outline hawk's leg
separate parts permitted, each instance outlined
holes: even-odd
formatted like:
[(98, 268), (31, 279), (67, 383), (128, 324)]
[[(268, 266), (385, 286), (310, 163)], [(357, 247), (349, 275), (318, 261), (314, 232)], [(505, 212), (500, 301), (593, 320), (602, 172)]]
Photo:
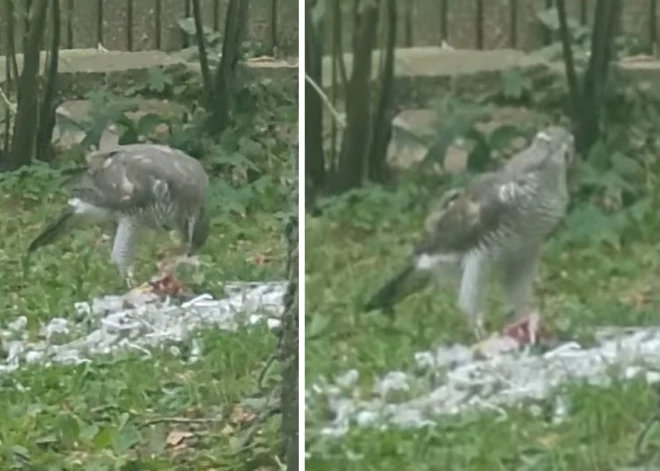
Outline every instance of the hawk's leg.
[[(503, 270), (502, 283), (506, 298), (506, 301), (511, 314), (512, 323), (504, 329), (506, 331), (514, 328), (522, 322), (526, 323), (525, 317), (529, 315), (533, 290), (533, 285), (539, 258), (539, 251), (537, 247), (532, 247), (518, 252), (514, 254), (510, 254), (504, 258), (502, 266)], [(535, 332), (531, 332), (531, 337), (535, 338)]]
[(489, 269), (488, 262), (483, 254), (476, 252), (466, 256), (463, 262), (463, 268), (459, 293), (458, 302), (459, 308), (468, 315), (470, 324), (476, 338), (479, 339), (483, 338), (486, 334), (483, 323), (484, 319), (484, 308)]
[(136, 228), (130, 219), (123, 218), (119, 220), (113, 244), (111, 255), (111, 261), (116, 264), (120, 273), (123, 277), (129, 289), (133, 288), (135, 285), (132, 266), (134, 249), (136, 234)]
[(538, 263), (538, 249), (534, 247), (507, 256), (503, 259), (502, 264), (503, 271), (502, 282), (508, 307), (516, 316), (528, 307), (532, 297), (534, 279)]

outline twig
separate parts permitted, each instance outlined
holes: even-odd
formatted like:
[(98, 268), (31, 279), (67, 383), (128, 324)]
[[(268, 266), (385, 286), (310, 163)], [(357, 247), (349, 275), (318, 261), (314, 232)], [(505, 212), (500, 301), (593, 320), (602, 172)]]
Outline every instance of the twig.
[(224, 419), (218, 419), (210, 418), (200, 419), (177, 417), (158, 417), (146, 421), (140, 424), (137, 428), (143, 428), (149, 426), (163, 423), (174, 424), (200, 424), (219, 423), (224, 421)]
[(277, 354), (271, 354), (268, 358), (266, 364), (260, 373), (258, 378), (257, 381), (257, 385), (260, 390), (263, 389), (263, 382), (265, 378), (266, 374), (274, 362), (277, 358)]
[(280, 413), (281, 413), (281, 404), (275, 404), (258, 415), (250, 424), (242, 440), (239, 441), (236, 448), (237, 450), (236, 455), (245, 450), (244, 449), (252, 442), (258, 431), (260, 426), (264, 424), (271, 417)]
[(1, 86), (0, 89), (0, 96), (13, 114), (16, 114), (17, 110), (16, 107), (9, 99), (2, 88)]
[(346, 127), (346, 124), (344, 120), (341, 116), (339, 112), (335, 109), (330, 101), (327, 96), (318, 84), (305, 72), (305, 79), (314, 89), (318, 93), (322, 100), (333, 116), (337, 123), (341, 125), (342, 127)]

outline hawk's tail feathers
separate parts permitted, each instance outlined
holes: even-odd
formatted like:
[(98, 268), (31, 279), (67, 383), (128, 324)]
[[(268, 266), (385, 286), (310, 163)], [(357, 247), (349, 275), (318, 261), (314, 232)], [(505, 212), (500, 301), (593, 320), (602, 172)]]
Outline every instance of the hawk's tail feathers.
[(410, 295), (426, 287), (432, 279), (432, 272), (427, 270), (420, 270), (410, 263), (406, 268), (384, 285), (364, 306), (364, 311), (369, 311), (377, 309), (386, 309), (390, 308)]
[(28, 248), (28, 255), (41, 247), (52, 243), (68, 232), (75, 223), (75, 208), (68, 206), (64, 209), (63, 209), (56, 219), (52, 222), (33, 240)]

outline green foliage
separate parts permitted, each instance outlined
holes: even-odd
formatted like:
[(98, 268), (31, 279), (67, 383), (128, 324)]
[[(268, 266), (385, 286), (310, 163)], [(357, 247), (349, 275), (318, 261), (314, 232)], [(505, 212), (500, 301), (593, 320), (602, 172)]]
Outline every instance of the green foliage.
[(22, 167), (15, 171), (0, 173), (0, 194), (21, 194), (21, 198), (35, 203), (42, 201), (45, 193), (51, 198), (60, 195), (62, 191), (62, 172), (65, 168), (55, 169), (44, 163), (38, 161), (31, 165)]
[(340, 195), (321, 199), (318, 206), (325, 216), (323, 217), (343, 222), (348, 222), (357, 229), (366, 230), (371, 230), (375, 227), (393, 227), (404, 222), (409, 216), (409, 210), (419, 210), (419, 202), (428, 198), (428, 188), (413, 182), (409, 182), (397, 186), (396, 189), (390, 190), (378, 185), (370, 185), (348, 191)]
[[(577, 66), (585, 66), (588, 59), (588, 54), (591, 48), (592, 29), (590, 26), (581, 24), (579, 20), (569, 16), (567, 22), (570, 42), (573, 48), (574, 58)], [(552, 44), (541, 49), (539, 52), (554, 60), (562, 58), (562, 46), (559, 39), (560, 35), (559, 15), (556, 7), (538, 11), (536, 17), (551, 35)], [(650, 44), (644, 44), (642, 40), (638, 37), (630, 35), (620, 35), (614, 39), (614, 56), (623, 57), (648, 52), (650, 48)]]
[[(499, 164), (496, 158), (509, 148), (515, 139), (529, 134), (531, 129), (505, 124), (501, 124), (487, 132), (480, 125), (488, 120), (492, 114), (494, 109), (492, 105), (475, 103), (457, 97), (450, 94), (439, 101), (435, 108), (437, 119), (435, 127), (437, 131), (431, 136), (422, 140), (428, 147), (428, 151), (423, 161), (423, 166), (435, 164), (444, 164), (448, 149), (461, 139), (468, 148), (467, 167), (468, 172), (481, 172), (493, 169)], [(528, 123), (530, 127), (534, 124)]]
[[(213, 67), (217, 66), (221, 59), (223, 43), (223, 35), (208, 26), (202, 26), (204, 41), (206, 46), (209, 65)], [(267, 44), (257, 41), (244, 41), (241, 46), (241, 55), (244, 59), (252, 57), (257, 57), (267, 55), (272, 52)], [(196, 29), (194, 21), (192, 17), (178, 19), (178, 24), (180, 28), (188, 37), (192, 44), (196, 44)], [(190, 60), (194, 60), (198, 59), (198, 50), (196, 45), (183, 50), (183, 52)]]
[[(126, 114), (127, 111), (135, 111), (137, 108), (137, 99), (130, 99), (117, 95), (106, 88), (100, 88), (86, 94), (91, 106), (91, 114), (90, 118), (78, 123), (77, 127), (82, 128), (86, 134), (80, 145), (84, 148), (88, 148), (92, 146), (98, 148), (103, 132), (111, 125), (117, 125), (119, 135), (122, 136), (124, 130), (129, 129), (134, 126)], [(131, 143), (120, 138), (121, 143)]]
[(517, 70), (513, 69), (506, 69), (501, 73), (502, 85), (502, 94), (505, 99), (519, 101), (524, 99), (527, 95), (533, 91), (533, 84), (531, 78), (524, 75)]

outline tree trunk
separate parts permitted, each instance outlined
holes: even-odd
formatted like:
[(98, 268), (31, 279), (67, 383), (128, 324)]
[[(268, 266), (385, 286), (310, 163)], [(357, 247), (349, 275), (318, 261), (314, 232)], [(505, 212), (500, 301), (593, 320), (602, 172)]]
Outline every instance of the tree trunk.
[(594, 14), (594, 27), (591, 39), (591, 53), (581, 86), (577, 78), (570, 41), (570, 34), (567, 23), (565, 0), (556, 0), (560, 26), (560, 33), (563, 50), (565, 69), (569, 87), (571, 112), (576, 142), (576, 148), (580, 154), (586, 155), (600, 136), (600, 128), (602, 113), (603, 94), (607, 78), (615, 33), (616, 20), (621, 10), (621, 0), (598, 0)]
[(219, 134), (228, 126), (231, 112), (233, 108), (234, 81), (238, 62), (240, 57), (243, 35), (247, 21), (249, 4), (249, 0), (229, 0), (225, 21), (225, 36), (223, 41), (222, 56), (215, 74), (214, 85), (214, 93), (215, 101), (211, 111), (211, 118), (210, 127), (212, 132)]
[(588, 152), (600, 136), (600, 128), (603, 105), (603, 96), (612, 54), (612, 50), (615, 33), (616, 18), (621, 10), (621, 0), (598, 0), (594, 15), (594, 28), (592, 36), (592, 45), (589, 60), (583, 81), (582, 90), (583, 94), (581, 106), (583, 114), (578, 133), (577, 146), (579, 151)]
[[(17, 71), (14, 33), (15, 35), (13, 0), (5, 0), (3, 6), (5, 15), (7, 19), (5, 37), (4, 39), (5, 43), (5, 90), (8, 97), (10, 97), (14, 88), (13, 82), (17, 76)], [(5, 124), (3, 134), (3, 144), (0, 150), (0, 169), (4, 167), (6, 156), (10, 149), (10, 142), (12, 117), (10, 108), (8, 105), (5, 109)]]
[[(315, 197), (325, 183), (325, 159), (323, 149), (323, 123), (322, 102), (321, 98), (311, 85), (306, 80), (305, 85), (305, 163), (306, 202), (307, 210), (314, 207)], [(305, 15), (306, 26), (305, 45), (305, 63), (307, 75), (318, 85), (322, 87), (322, 44), (317, 27), (313, 22), (311, 16), (311, 10), (316, 3), (308, 0), (306, 4)]]
[(299, 246), (298, 242), (297, 191), (294, 191), (295, 200), (293, 213), (290, 217), (285, 230), (288, 251), (287, 260), (287, 271), (288, 287), (284, 302), (285, 310), (282, 319), (282, 327), (279, 351), (279, 355), (282, 367), (281, 403), (282, 417), (283, 461), (287, 464), (287, 471), (297, 471), (299, 455), (298, 443), (299, 431), (298, 395), (299, 387), (298, 381), (299, 369), (299, 322), (298, 277), (299, 261), (298, 252)]
[(387, 157), (387, 151), (392, 135), (392, 121), (396, 112), (393, 107), (394, 61), (397, 32), (397, 15), (396, 0), (387, 0), (387, 37), (384, 62), (380, 80), (380, 91), (377, 108), (373, 121), (372, 142), (370, 148), (368, 174), (369, 178), (378, 182), (383, 182), (388, 178)]
[(52, 25), (53, 25), (51, 46), (49, 55), (49, 59), (45, 81), (45, 89), (40, 111), (39, 118), (37, 145), (37, 159), (44, 161), (52, 161), (52, 135), (56, 122), (56, 107), (57, 109), (56, 97), (58, 74), (59, 53), (61, 37), (61, 21), (59, 0), (52, 0), (51, 5)]
[(200, 3), (200, 0), (192, 0), (192, 5), (193, 17), (195, 25), (195, 35), (198, 51), (205, 95), (205, 102), (208, 109), (212, 109), (215, 99), (211, 77), (203, 29), (202, 15)]
[(40, 54), (40, 46), (43, 39), (49, 0), (36, 0), (30, 11), (29, 29), (26, 34), (23, 69), (18, 83), (19, 88), (17, 112), (15, 119), (11, 150), (5, 161), (5, 167), (0, 170), (16, 170), (22, 166), (30, 163), (34, 147), (35, 125), (38, 121), (38, 82)]
[(356, 18), (355, 34), (353, 44), (353, 60), (351, 77), (346, 89), (346, 126), (340, 152), (337, 175), (333, 187), (334, 191), (341, 192), (361, 186), (365, 176), (371, 139), (371, 129), (372, 116), (370, 95), (371, 89), (372, 54), (376, 38), (380, 0), (363, 5), (356, 1), (354, 13)]

